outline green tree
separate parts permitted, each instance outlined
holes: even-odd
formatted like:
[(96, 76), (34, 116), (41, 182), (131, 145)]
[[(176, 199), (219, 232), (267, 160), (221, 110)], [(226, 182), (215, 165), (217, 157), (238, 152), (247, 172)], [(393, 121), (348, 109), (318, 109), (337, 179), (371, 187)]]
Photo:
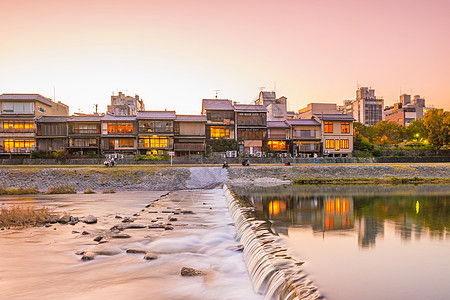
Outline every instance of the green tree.
[(426, 133), (423, 119), (419, 119), (412, 121), (409, 126), (406, 127), (406, 131), (407, 135), (409, 141), (420, 141), (425, 138), (427, 137)]
[(402, 142), (406, 137), (406, 131), (405, 127), (395, 122), (391, 121), (381, 121), (376, 124), (375, 129), (379, 144), (398, 144)]
[(431, 145), (438, 151), (443, 145), (448, 145), (450, 141), (450, 136), (449, 138), (450, 130), (450, 112), (446, 112), (442, 109), (434, 109), (426, 113), (423, 118), (423, 123), (426, 135), (426, 137)]

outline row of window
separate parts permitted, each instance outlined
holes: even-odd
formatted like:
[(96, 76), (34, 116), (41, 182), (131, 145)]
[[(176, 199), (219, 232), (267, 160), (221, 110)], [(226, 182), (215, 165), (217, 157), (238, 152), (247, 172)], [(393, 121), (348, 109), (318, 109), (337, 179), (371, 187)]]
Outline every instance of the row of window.
[(34, 123), (33, 121), (4, 121), (3, 124), (3, 129), (6, 130), (21, 131), (25, 129), (33, 129), (35, 128)]
[(349, 140), (347, 139), (338, 140), (330, 139), (326, 139), (325, 142), (325, 148), (328, 149), (334, 149), (337, 151), (339, 151), (341, 149), (349, 149)]
[[(325, 121), (324, 124), (324, 132), (327, 133), (333, 133), (333, 122), (329, 121)], [(341, 133), (350, 133), (350, 123), (348, 122), (341, 122)]]
[(20, 139), (5, 139), (3, 143), (3, 151), (8, 152), (21, 152), (22, 150), (26, 150), (30, 148), (34, 148), (35, 146), (35, 142), (34, 140)]
[(133, 124), (131, 123), (108, 123), (107, 125), (108, 133), (111, 134), (132, 134), (133, 132)]

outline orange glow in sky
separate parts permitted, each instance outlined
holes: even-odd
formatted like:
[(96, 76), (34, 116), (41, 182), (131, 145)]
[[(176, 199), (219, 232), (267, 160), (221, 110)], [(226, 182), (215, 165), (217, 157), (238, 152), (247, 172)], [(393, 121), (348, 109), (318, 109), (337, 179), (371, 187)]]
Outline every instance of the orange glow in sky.
[(419, 94), (425, 98), (427, 103), (450, 110), (450, 102), (447, 90), (450, 85), (450, 2), (446, 0), (424, 1), (391, 0), (367, 1), (363, 0), (321, 1), (286, 0), (275, 1), (263, 0), (228, 1), (210, 0), (131, 0), (125, 1), (107, 0), (30, 0), (26, 1), (2, 0), (0, 4), (0, 93), (38, 93), (51, 98), (56, 90), (56, 99), (68, 104), (72, 112), (93, 112), (93, 103), (99, 103), (99, 111), (105, 111), (112, 92), (121, 91), (131, 95), (138, 94), (143, 99), (148, 110), (167, 108), (181, 114), (199, 114), (201, 109), (201, 98), (214, 98), (215, 90), (220, 90), (219, 96), (248, 104), (258, 96), (260, 86), (272, 91), (276, 85), (277, 96), (287, 96), (289, 109), (299, 110), (311, 102), (332, 102), (340, 104), (346, 99), (354, 99), (357, 84), (374, 87), (377, 96), (384, 97), (386, 106), (396, 102), (401, 93)]

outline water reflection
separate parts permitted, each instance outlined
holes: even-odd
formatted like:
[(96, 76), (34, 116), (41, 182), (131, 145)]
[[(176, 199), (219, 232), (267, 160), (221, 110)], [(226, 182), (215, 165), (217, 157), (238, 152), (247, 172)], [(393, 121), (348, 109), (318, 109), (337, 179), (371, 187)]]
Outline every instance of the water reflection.
[(327, 232), (350, 231), (357, 231), (358, 245), (363, 248), (375, 247), (377, 238), (383, 238), (386, 224), (391, 222), (394, 226), (396, 235), (403, 241), (409, 241), (413, 237), (418, 240), (425, 234), (429, 233), (431, 237), (442, 239), (446, 234), (450, 225), (450, 198), (447, 194), (427, 195), (405, 195), (401, 193), (394, 193), (387, 195), (348, 195), (344, 194), (332, 195), (325, 195), (318, 191), (313, 194), (295, 193), (289, 192), (284, 194), (271, 192), (263, 189), (259, 192), (235, 188), (238, 195), (244, 196), (255, 206), (257, 218), (270, 220), (273, 224), (272, 230), (281, 233), (287, 234), (289, 228), (311, 228), (314, 234), (320, 234), (325, 238)]

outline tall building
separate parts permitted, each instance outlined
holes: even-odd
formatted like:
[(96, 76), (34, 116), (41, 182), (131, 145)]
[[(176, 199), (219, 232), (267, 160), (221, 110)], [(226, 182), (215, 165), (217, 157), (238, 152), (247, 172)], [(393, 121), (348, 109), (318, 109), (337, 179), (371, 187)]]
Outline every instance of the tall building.
[(375, 125), (380, 121), (384, 120), (383, 110), (384, 104), (384, 99), (375, 97), (375, 90), (367, 87), (360, 87), (356, 92), (356, 100), (348, 100), (344, 101), (344, 109), (345, 113), (353, 117), (356, 121), (364, 124), (368, 126), (371, 125)]
[(415, 95), (411, 101), (411, 95), (402, 94), (398, 103), (393, 104), (395, 105), (385, 107), (384, 111), (385, 119), (386, 120), (395, 122), (403, 126), (407, 126), (414, 120), (422, 118), (424, 114), (428, 110), (433, 108), (425, 108), (425, 99), (420, 97), (420, 95)]
[(111, 95), (111, 105), (107, 105), (107, 113), (118, 116), (136, 115), (138, 111), (145, 111), (145, 106), (143, 100), (139, 98), (136, 94), (135, 97), (128, 96), (119, 91), (118, 95)]

